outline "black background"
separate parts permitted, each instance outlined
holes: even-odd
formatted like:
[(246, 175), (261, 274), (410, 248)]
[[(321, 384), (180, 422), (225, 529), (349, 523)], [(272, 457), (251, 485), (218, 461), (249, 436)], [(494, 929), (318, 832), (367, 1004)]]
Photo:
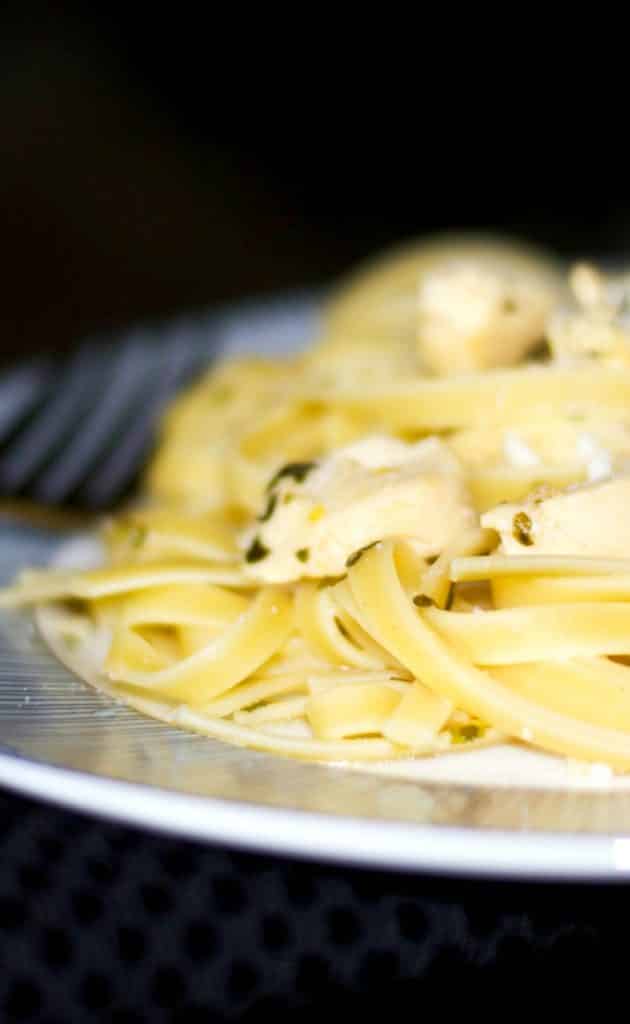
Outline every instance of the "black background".
[(219, 20), (215, 6), (73, 5), (23, 0), (0, 9), (0, 345), (5, 358), (25, 350), (66, 348), (92, 330), (202, 307), (248, 294), (328, 281), (360, 258), (391, 241), (448, 228), (481, 228), (518, 233), (569, 254), (623, 256), (630, 224), (627, 188), (614, 195), (615, 171), (623, 171), (623, 131), (608, 135), (601, 125), (602, 109), (576, 95), (575, 77), (562, 79), (555, 53), (540, 46), (518, 57), (508, 37), (487, 56), (469, 44), (462, 22), (436, 30), (424, 19), (412, 26), (400, 13), (363, 14), (342, 28), (341, 16), (306, 7), (298, 14), (225, 7)]

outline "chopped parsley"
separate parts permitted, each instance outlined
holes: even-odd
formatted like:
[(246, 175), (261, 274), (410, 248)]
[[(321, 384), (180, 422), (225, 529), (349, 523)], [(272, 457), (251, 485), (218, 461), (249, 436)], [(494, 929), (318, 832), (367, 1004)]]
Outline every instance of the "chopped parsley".
[(334, 622), (336, 626), (339, 631), (344, 637), (348, 639), (349, 635), (347, 630), (343, 624), (339, 617), (335, 616), (334, 618)]
[(345, 564), (348, 569), (355, 565), (366, 551), (374, 547), (380, 541), (375, 541), (353, 552), (346, 560)]
[(336, 585), (340, 580), (345, 579), (345, 575), (343, 576), (328, 576), (320, 578), (317, 583), (317, 588), (320, 590), (332, 586)]
[(309, 548), (302, 548), (295, 551), (295, 556), (299, 561), (303, 563), (307, 562), (310, 556), (310, 552)]
[(134, 525), (131, 529), (129, 535), (129, 542), (132, 548), (138, 548), (143, 545), (149, 532), (147, 527), (143, 525)]
[(274, 494), (270, 494), (264, 512), (256, 520), (260, 522), (267, 522), (273, 514), (277, 503), (277, 496)]
[(471, 723), (462, 726), (452, 731), (451, 735), (453, 744), (460, 744), (473, 741), (482, 737), (485, 732), (485, 726), (475, 723)]
[(512, 535), (517, 542), (525, 546), (530, 546), (534, 544), (534, 540), (532, 534), (532, 530), (533, 526), (531, 518), (524, 512), (519, 512), (514, 516), (512, 524)]
[(334, 622), (341, 635), (349, 642), (352, 646), (357, 647), (357, 645), (349, 632), (339, 617), (335, 615)]
[(316, 468), (317, 462), (309, 461), (311, 462), (302, 462), (288, 463), (277, 472), (268, 483), (267, 488), (267, 492), (272, 491), (279, 481), (285, 477), (289, 477), (293, 479), (298, 483), (302, 483), (310, 472)]
[(267, 557), (271, 551), (263, 544), (258, 536), (255, 536), (245, 554), (245, 561), (248, 563), (255, 563), (260, 561)]

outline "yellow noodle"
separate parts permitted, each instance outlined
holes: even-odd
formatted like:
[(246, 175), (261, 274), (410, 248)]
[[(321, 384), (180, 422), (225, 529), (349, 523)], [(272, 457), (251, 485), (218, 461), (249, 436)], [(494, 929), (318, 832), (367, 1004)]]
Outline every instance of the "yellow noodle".
[(467, 613), (447, 612), (432, 608), (425, 609), (426, 621), (457, 649), (463, 652), (474, 664), (487, 666), (538, 661), (548, 659), (605, 654), (624, 655), (630, 653), (630, 604), (616, 603), (584, 603), (537, 606)]
[(585, 481), (587, 472), (586, 467), (580, 464), (568, 466), (544, 466), (519, 469), (505, 466), (495, 467), (476, 467), (469, 472), (468, 484), (478, 512), (483, 512), (505, 501), (512, 502), (522, 499), (542, 484), (561, 489)]
[(260, 726), (253, 728), (199, 714), (191, 711), (180, 720), (186, 727), (239, 746), (295, 757), (306, 760), (338, 761), (343, 762), (387, 760), (404, 756), (405, 750), (381, 738), (360, 738), (350, 741), (332, 741), (284, 736), (265, 732)]
[(532, 577), (495, 577), (492, 582), (492, 594), (494, 603), (497, 608), (505, 608), (517, 606), (553, 604), (566, 604), (572, 602), (617, 602), (630, 601), (630, 575), (608, 574), (610, 575), (558, 577), (548, 576)]
[(243, 596), (212, 584), (179, 584), (136, 591), (121, 602), (120, 611), (124, 623), (129, 627), (144, 624), (162, 624), (196, 626), (222, 625), (231, 621), (248, 608), (249, 600)]
[(305, 697), (296, 697), (291, 699), (287, 699), (270, 702), (250, 711), (237, 711), (234, 715), (234, 721), (240, 724), (254, 726), (263, 722), (282, 721), (290, 721), (302, 717), (305, 713), (309, 698)]
[(465, 531), (450, 545), (443, 551), (435, 563), (424, 572), (420, 581), (419, 594), (428, 597), (438, 608), (444, 608), (447, 602), (451, 590), (450, 567), (454, 558), (468, 555), (476, 555), (492, 547), (492, 532), (478, 528)]
[(135, 631), (121, 625), (114, 629), (111, 643), (105, 666), (107, 672), (114, 678), (119, 672), (136, 671), (145, 672), (161, 670), (173, 662), (164, 653)]
[(375, 657), (352, 642), (345, 621), (345, 616), (341, 609), (334, 604), (327, 587), (323, 589), (312, 583), (303, 583), (298, 586), (296, 593), (296, 615), (299, 621), (301, 633), (313, 651), (334, 664), (370, 668), (382, 667), (382, 663)]
[(622, 414), (630, 404), (630, 370), (604, 367), (570, 368), (528, 366), (524, 368), (497, 370), (439, 378), (402, 379), (392, 382), (385, 380), (377, 386), (335, 386), (313, 391), (313, 397), (337, 407), (361, 413), (367, 409), (390, 429), (437, 431), (476, 426), (500, 427), (539, 418), (548, 419), (550, 410), (559, 416), (586, 412), (600, 406)]
[(493, 675), (515, 693), (562, 714), (572, 715), (591, 724), (620, 730), (630, 733), (630, 669), (613, 663), (603, 658), (592, 658), (558, 662), (532, 663), (525, 665), (512, 665), (493, 668)]
[(366, 684), (359, 687), (341, 685), (312, 696), (307, 703), (305, 715), (316, 737), (320, 739), (339, 739), (382, 732), (383, 726), (401, 700), (401, 696), (385, 684)]
[(248, 610), (219, 637), (201, 650), (173, 666), (157, 672), (143, 672), (122, 667), (111, 677), (116, 681), (147, 689), (158, 695), (175, 698), (199, 707), (246, 678), (278, 650), (290, 632), (292, 621), (292, 604), (290, 596), (283, 591), (269, 588), (261, 591)]
[(9, 607), (65, 599), (93, 600), (127, 593), (151, 587), (203, 583), (252, 588), (255, 584), (245, 576), (241, 569), (222, 566), (204, 566), (181, 563), (163, 563), (150, 565), (134, 565), (113, 569), (98, 569), (75, 573), (61, 570), (28, 571), (21, 574), (15, 584), (0, 594), (0, 607)]
[(487, 721), (510, 736), (530, 742), (549, 751), (584, 760), (607, 762), (621, 770), (630, 770), (630, 736), (617, 729), (591, 725), (569, 715), (561, 714), (514, 693), (490, 674), (474, 667), (457, 649), (453, 648), (431, 628), (423, 613), (409, 602), (396, 577), (390, 544), (367, 552), (348, 575), (356, 599), (372, 623), (376, 635), (425, 685), (483, 721)]
[(136, 510), (127, 517), (117, 521), (115, 526), (129, 537), (132, 549), (132, 557), (150, 558), (157, 561), (178, 558), (196, 558), (211, 562), (232, 562), (240, 560), (234, 537), (234, 531), (225, 515), (183, 515), (175, 510), (151, 507)]
[(451, 565), (450, 579), (455, 582), (467, 582), (487, 580), (499, 577), (571, 576), (630, 575), (630, 558), (622, 558), (616, 559), (573, 556), (555, 556), (541, 555), (535, 556), (521, 555), (517, 558), (496, 554), (486, 556), (454, 559)]
[(294, 672), (287, 676), (270, 676), (259, 678), (252, 677), (249, 681), (234, 687), (228, 693), (205, 704), (202, 709), (205, 714), (222, 718), (243, 710), (274, 697), (307, 690), (306, 680)]
[(404, 695), (389, 717), (382, 730), (384, 736), (392, 741), (414, 749), (422, 749), (435, 739), (448, 720), (453, 710), (453, 702), (433, 692), (416, 681)]

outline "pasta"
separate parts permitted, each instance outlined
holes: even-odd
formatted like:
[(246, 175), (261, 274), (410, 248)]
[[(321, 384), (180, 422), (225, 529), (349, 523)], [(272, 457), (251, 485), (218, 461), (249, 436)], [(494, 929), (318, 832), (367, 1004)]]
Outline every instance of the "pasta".
[(234, 744), (305, 759), (356, 762), (460, 753), (499, 743), (523, 744), (553, 754), (630, 771), (630, 433), (630, 279), (578, 264), (568, 275), (547, 256), (514, 243), (475, 239), (440, 239), (389, 253), (342, 284), (324, 309), (321, 335), (307, 352), (276, 359), (244, 357), (223, 361), (177, 399), (164, 417), (159, 445), (147, 471), (143, 498), (102, 524), (103, 564), (96, 568), (27, 569), (0, 596), (0, 606), (35, 607), (42, 632), (57, 654), (90, 682), (147, 714)]

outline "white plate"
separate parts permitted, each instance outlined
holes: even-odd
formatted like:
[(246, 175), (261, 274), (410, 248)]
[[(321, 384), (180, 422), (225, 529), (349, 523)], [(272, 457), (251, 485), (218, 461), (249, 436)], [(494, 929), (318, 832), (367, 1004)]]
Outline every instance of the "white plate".
[[(206, 841), (224, 842), (256, 850), (387, 868), (526, 878), (587, 879), (627, 879), (630, 874), (630, 779), (609, 779), (599, 771), (580, 776), (562, 761), (522, 749), (510, 748), (366, 768), (306, 764), (231, 747), (160, 724), (107, 700), (82, 683), (50, 655), (26, 616), (0, 615), (0, 779), (7, 787), (86, 812)], [(252, 342), (257, 350), (286, 347), (288, 337), (303, 342), (313, 327), (313, 312), (302, 303), (296, 307), (253, 310), (227, 320), (223, 349), (244, 351)], [(48, 563), (59, 546), (57, 535), (0, 526), (0, 575), (6, 580), (21, 566)]]

